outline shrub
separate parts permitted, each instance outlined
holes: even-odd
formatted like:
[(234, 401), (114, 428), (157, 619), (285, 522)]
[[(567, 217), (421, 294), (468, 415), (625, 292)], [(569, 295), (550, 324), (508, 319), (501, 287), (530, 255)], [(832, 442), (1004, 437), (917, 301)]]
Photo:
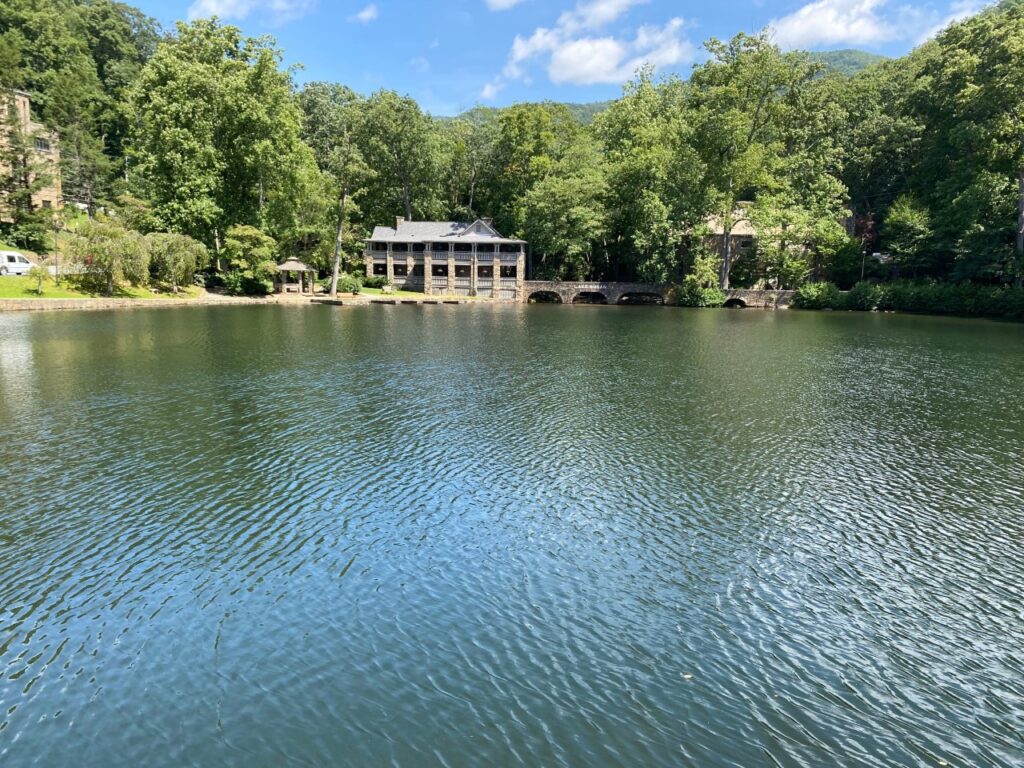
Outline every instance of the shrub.
[(40, 297), (43, 293), (44, 284), (48, 282), (50, 278), (49, 273), (47, 269), (38, 265), (33, 265), (28, 272), (27, 276), (33, 285), (34, 291)]
[(241, 296), (261, 296), (270, 294), (273, 289), (272, 281), (266, 278), (254, 278), (239, 270), (233, 270), (222, 274), (222, 280), (225, 292), (230, 295)]
[(87, 290), (104, 291), (109, 295), (113, 293), (116, 284), (125, 281), (137, 286), (147, 285), (149, 277), (149, 253), (147, 240), (140, 234), (109, 221), (94, 220), (83, 223), (71, 243), (71, 253), (73, 258), (84, 267), (85, 273), (81, 282)]
[(871, 283), (863, 282), (859, 282), (849, 291), (846, 297), (847, 307), (852, 310), (865, 311), (872, 311), (878, 306), (881, 296), (882, 291), (879, 287)]
[(833, 283), (808, 283), (798, 288), (793, 300), (793, 306), (800, 309), (822, 310), (827, 309), (837, 310), (846, 308), (845, 297)]
[(165, 233), (151, 233), (145, 236), (150, 254), (150, 269), (153, 279), (168, 284), (175, 293), (182, 286), (193, 282), (197, 270), (204, 268), (208, 260), (208, 249), (201, 243), (185, 235)]
[(674, 293), (675, 302), (678, 306), (707, 308), (723, 306), (726, 300), (726, 295), (722, 290), (716, 287), (702, 287), (698, 281), (688, 275)]
[[(347, 273), (339, 273), (337, 290), (342, 293), (358, 293), (363, 284), (362, 278), (358, 275), (354, 275)], [(319, 282), (324, 292), (329, 292), (331, 284), (332, 277), (328, 276)]]
[(387, 277), (382, 275), (377, 275), (373, 276), (368, 276), (362, 279), (362, 285), (368, 288), (377, 289), (383, 289), (388, 282)]

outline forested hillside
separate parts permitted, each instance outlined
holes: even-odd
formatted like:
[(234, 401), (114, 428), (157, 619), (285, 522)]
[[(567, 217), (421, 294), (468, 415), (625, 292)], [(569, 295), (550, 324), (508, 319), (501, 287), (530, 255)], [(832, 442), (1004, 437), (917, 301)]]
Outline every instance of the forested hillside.
[[(1017, 215), (1024, 189), (1024, 1), (1011, 0), (951, 28), (905, 57), (877, 62), (844, 51), (828, 56), (779, 51), (766, 35), (707, 42), (708, 58), (684, 79), (641, 72), (606, 109), (549, 103), (476, 110), (457, 119), (433, 120), (413, 100), (387, 90), (364, 96), (339, 83), (295, 84), (272, 40), (247, 38), (235, 27), (202, 20), (164, 32), (136, 9), (110, 0), (6, 0), (0, 7), (0, 74), (4, 86), (30, 92), (40, 118), (60, 134), (65, 196), (127, 231), (180, 233), (205, 244), (221, 268), (243, 275), (247, 291), (264, 284), (273, 260), (294, 255), (327, 270), (338, 247), (345, 264), (354, 269), (367, 231), (400, 215), (421, 220), (492, 217), (503, 233), (530, 241), (537, 275), (678, 281), (688, 274), (702, 284), (797, 286), (809, 280), (832, 280), (846, 286), (866, 276), (1018, 284), (1024, 271), (1024, 246)], [(50, 223), (23, 205), (5, 226), (5, 237), (30, 246), (44, 240)], [(750, 222), (760, 233), (754, 251), (709, 248), (709, 226), (726, 233)], [(12, 202), (24, 180), (10, 173), (0, 181), (0, 196)], [(877, 252), (891, 253), (892, 263), (862, 257)]]

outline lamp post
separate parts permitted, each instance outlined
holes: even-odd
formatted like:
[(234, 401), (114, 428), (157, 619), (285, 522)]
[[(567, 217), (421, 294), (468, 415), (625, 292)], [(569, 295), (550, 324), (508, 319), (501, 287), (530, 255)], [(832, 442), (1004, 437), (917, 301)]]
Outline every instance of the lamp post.
[(54, 270), (55, 284), (59, 286), (60, 282), (59, 255), (59, 250), (58, 241), (59, 233), (63, 227), (64, 223), (59, 215), (54, 215), (52, 223), (54, 232), (53, 242), (54, 250)]

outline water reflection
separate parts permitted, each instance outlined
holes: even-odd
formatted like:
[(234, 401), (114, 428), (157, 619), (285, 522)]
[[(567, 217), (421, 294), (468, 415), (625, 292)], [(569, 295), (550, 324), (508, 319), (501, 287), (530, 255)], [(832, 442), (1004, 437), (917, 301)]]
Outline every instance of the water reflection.
[(0, 754), (3, 764), (259, 764), (828, 765), (1012, 765), (1022, 760), (1022, 576), (1022, 339), (1017, 326), (917, 318), (612, 308), (427, 306), (353, 309), (253, 307), (0, 318), (3, 383), (33, 391), (30, 408), (5, 398), (0, 415), (0, 458), (10, 478), (0, 510)]

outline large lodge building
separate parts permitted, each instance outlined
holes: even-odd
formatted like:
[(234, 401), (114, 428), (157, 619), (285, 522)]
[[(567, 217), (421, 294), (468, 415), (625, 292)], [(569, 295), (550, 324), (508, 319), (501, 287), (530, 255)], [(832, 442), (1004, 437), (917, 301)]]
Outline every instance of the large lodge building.
[[(28, 94), (21, 91), (0, 91), (0, 108), (7, 111), (6, 120), (0, 120), (0, 146), (7, 147), (10, 141), (9, 132), (13, 130), (19, 131), (39, 158), (46, 175), (46, 184), (32, 194), (32, 204), (33, 208), (58, 209), (63, 205), (59, 163), (60, 159), (57, 136), (32, 119), (30, 98)], [(5, 212), (0, 201), (0, 220), (6, 220), (10, 212)], [(0, 173), (10, 173), (11, 169), (0, 164)]]
[(367, 275), (386, 277), (396, 288), (436, 295), (477, 296), (511, 300), (521, 299), (525, 277), (525, 241), (502, 237), (488, 220), (480, 219), (470, 224), (455, 222), (411, 222), (399, 217), (394, 228), (376, 227), (366, 246), (365, 257)]

